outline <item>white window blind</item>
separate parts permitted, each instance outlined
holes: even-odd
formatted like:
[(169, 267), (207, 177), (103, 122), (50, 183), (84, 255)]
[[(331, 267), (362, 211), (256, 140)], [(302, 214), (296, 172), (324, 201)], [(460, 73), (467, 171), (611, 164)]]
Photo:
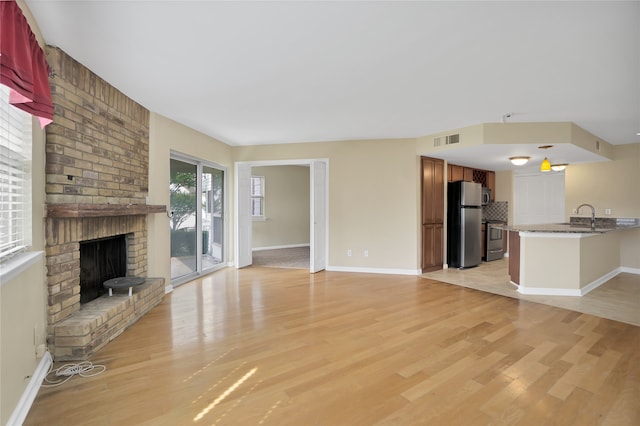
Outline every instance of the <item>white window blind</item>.
[(31, 151), (32, 137), (31, 132), (32, 116), (14, 107), (9, 104), (9, 89), (0, 84), (0, 262), (27, 248), (31, 243)]
[(254, 218), (264, 218), (264, 184), (265, 180), (264, 176), (251, 176), (251, 213)]

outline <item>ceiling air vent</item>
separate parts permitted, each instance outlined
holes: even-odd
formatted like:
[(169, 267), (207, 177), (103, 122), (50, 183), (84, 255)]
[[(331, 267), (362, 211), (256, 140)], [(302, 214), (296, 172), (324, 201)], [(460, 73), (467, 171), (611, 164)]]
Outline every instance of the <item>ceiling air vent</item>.
[(452, 134), (454, 135), (443, 136), (434, 138), (434, 147), (439, 147), (439, 146), (455, 144), (459, 143), (459, 134)]

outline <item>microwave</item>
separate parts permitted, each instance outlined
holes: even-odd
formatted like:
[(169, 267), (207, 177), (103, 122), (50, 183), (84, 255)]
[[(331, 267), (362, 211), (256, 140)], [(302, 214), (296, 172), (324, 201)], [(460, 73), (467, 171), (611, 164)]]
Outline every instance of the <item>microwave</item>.
[(483, 187), (482, 190), (482, 204), (483, 206), (488, 205), (491, 201), (491, 189), (489, 188)]

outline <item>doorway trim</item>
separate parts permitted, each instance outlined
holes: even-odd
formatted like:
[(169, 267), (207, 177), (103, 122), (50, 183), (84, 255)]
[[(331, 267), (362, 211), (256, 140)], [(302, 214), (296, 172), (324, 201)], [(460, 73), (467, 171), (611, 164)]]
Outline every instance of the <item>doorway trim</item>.
[(313, 159), (273, 160), (234, 162), (234, 261), (236, 268), (241, 268), (252, 264), (252, 220), (250, 214), (250, 179), (252, 167), (297, 165), (310, 167), (310, 250), (310, 272), (314, 273), (326, 269), (328, 258), (328, 190), (329, 160), (325, 158)]

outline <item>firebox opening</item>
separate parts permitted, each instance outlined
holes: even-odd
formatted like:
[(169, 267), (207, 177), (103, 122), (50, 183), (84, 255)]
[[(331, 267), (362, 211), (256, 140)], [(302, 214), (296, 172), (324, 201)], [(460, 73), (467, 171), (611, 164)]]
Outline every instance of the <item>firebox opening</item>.
[(109, 279), (126, 276), (127, 270), (127, 260), (126, 235), (118, 235), (116, 236), (80, 242), (80, 303), (84, 304), (99, 297), (107, 292), (102, 284)]

